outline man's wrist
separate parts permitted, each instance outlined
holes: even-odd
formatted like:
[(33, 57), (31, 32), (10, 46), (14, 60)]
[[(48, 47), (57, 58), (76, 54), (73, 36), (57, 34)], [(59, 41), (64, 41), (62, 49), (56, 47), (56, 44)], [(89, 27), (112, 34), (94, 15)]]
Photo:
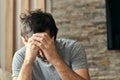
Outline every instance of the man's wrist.
[(54, 66), (58, 66), (62, 64), (63, 62), (63, 61), (60, 57), (52, 61), (52, 63)]
[(25, 59), (23, 64), (26, 65), (32, 66), (33, 62), (34, 61), (32, 61)]

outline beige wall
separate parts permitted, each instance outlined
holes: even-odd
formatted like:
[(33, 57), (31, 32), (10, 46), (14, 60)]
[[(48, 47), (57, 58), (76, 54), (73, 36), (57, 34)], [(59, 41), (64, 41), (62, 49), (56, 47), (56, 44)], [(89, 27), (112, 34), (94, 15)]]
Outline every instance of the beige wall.
[(83, 44), (86, 50), (88, 62), (88, 64), (90, 72), (91, 80), (120, 80), (120, 59), (119, 61), (120, 55), (120, 51), (111, 51), (107, 50), (107, 36), (106, 21), (105, 4), (105, 0), (52, 0), (51, 11), (56, 21), (59, 31), (58, 37), (61, 38), (66, 38), (78, 40)]

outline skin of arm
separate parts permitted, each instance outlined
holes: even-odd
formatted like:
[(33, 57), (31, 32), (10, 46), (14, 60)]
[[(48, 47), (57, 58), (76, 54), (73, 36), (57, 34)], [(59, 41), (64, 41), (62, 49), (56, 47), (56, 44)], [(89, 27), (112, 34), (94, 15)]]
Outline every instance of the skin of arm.
[[(27, 43), (26, 42), (24, 42), (28, 46), (26, 47), (25, 59), (21, 68), (20, 72), (19, 74), (18, 77), (14, 77), (13, 80), (32, 80), (32, 63), (33, 63), (33, 61), (34, 61), (37, 55), (37, 52), (38, 52), (39, 48), (37, 46), (35, 46), (34, 41), (30, 38)], [(25, 41), (25, 40), (24, 40)], [(26, 57), (27, 56), (27, 57)]]
[(66, 64), (60, 59), (57, 61), (56, 59), (56, 63), (55, 61), (54, 66), (58, 73), (61, 77), (62, 80), (90, 80), (89, 73), (88, 75), (88, 70), (86, 69), (79, 69), (75, 71), (71, 70), (67, 65), (68, 64)]
[(32, 80), (32, 65), (31, 64), (26, 62), (25, 60), (24, 62), (21, 69), (20, 73), (17, 79), (12, 79), (15, 80)]

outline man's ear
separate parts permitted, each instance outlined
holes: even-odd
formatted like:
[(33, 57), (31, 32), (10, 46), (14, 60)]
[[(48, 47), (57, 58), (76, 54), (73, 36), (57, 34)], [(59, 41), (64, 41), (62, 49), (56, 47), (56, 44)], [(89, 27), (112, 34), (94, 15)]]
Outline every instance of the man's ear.
[(22, 37), (21, 35), (22, 42), (25, 44), (27, 44), (28, 40), (28, 38), (26, 37)]

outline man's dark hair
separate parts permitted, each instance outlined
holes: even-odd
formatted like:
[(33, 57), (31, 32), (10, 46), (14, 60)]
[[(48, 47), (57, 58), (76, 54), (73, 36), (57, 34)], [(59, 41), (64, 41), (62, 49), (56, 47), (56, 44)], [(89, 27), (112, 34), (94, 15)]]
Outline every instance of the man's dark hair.
[(58, 28), (57, 28), (54, 20), (51, 14), (49, 13), (43, 12), (39, 9), (32, 11), (28, 11), (28, 13), (27, 14), (23, 13), (20, 15), (21, 23), (22, 23), (21, 30), (21, 36), (26, 37), (24, 36), (31, 37), (32, 35), (32, 34), (41, 32), (45, 32), (47, 29), (50, 33), (50, 37), (53, 37), (53, 35), (56, 40), (57, 32), (58, 32)]

